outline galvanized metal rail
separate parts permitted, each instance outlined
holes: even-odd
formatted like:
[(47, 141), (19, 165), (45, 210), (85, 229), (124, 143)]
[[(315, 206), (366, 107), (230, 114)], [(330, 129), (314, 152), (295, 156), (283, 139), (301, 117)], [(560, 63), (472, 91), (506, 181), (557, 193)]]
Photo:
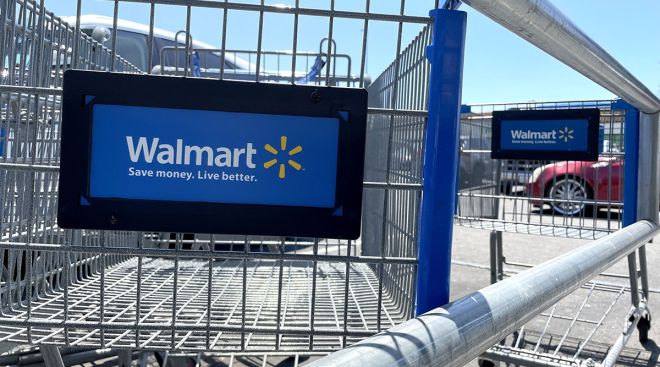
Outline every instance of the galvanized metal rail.
[(518, 275), (487, 287), (440, 308), (434, 310), (317, 361), (309, 366), (358, 366), (362, 367), (377, 366), (462, 366), (519, 328), (536, 315), (540, 313), (644, 244), (660, 232), (660, 228), (656, 224), (646, 221), (641, 221), (623, 229)]

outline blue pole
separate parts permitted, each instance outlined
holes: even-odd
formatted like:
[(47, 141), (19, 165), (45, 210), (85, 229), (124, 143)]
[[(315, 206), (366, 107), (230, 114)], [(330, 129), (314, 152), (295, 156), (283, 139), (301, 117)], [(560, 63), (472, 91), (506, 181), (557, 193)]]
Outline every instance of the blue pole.
[(456, 203), (460, 120), (463, 59), (467, 16), (464, 11), (437, 9), (431, 11), (430, 15), (434, 20), (433, 42), (425, 50), (431, 66), (427, 130), (424, 161), (424, 174), (421, 211), (416, 313), (419, 315), (449, 302), (450, 273), (453, 220)]
[(639, 146), (639, 111), (631, 105), (620, 99), (612, 103), (612, 110), (622, 110), (625, 112), (624, 119), (624, 161), (623, 216), (622, 220), (624, 226), (631, 225), (637, 221), (638, 184)]

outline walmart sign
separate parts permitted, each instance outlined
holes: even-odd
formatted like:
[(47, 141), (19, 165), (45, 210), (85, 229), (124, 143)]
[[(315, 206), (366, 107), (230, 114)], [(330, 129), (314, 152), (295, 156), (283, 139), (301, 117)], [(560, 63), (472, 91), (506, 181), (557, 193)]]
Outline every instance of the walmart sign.
[(492, 158), (504, 158), (556, 160), (597, 160), (598, 144), (599, 109), (582, 109), (580, 110), (561, 110), (505, 111), (493, 113), (493, 144)]
[(308, 117), (194, 110), (178, 110), (162, 108), (96, 104), (93, 109), (92, 143), (90, 181), (90, 193), (91, 197), (157, 200), (321, 207), (334, 208), (338, 150), (339, 118)]
[(360, 232), (362, 181), (366, 116), (366, 94), (365, 90), (251, 83), (74, 71), (65, 74), (64, 93), (60, 198), (58, 212), (59, 225), (65, 228), (86, 228), (318, 237), (357, 238)]
[(505, 149), (514, 149), (518, 148), (522, 149), (539, 150), (553, 150), (560, 149), (568, 151), (578, 151), (586, 149), (589, 123), (585, 120), (504, 120), (501, 126), (501, 147)]

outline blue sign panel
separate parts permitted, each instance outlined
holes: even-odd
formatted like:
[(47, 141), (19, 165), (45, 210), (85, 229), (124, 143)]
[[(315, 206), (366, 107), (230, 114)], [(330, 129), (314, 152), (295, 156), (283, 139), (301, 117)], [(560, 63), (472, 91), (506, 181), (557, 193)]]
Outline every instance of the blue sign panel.
[(64, 78), (58, 224), (63, 228), (80, 228), (194, 233), (211, 233), (357, 239), (360, 235), (367, 101), (366, 91), (358, 89), (272, 84), (80, 71), (66, 71)]
[(501, 121), (500, 148), (510, 150), (557, 151), (555, 150), (574, 151), (586, 151), (588, 143), (588, 132), (589, 122), (585, 119), (580, 120), (505, 120)]
[(563, 110), (505, 111), (493, 113), (493, 125), (492, 158), (519, 159), (568, 160), (597, 160), (598, 152), (599, 109), (581, 109), (579, 110)]
[(331, 208), (335, 203), (339, 118), (331, 118), (243, 113), (95, 104), (93, 108), (92, 142), (89, 197), (112, 198), (296, 206)]

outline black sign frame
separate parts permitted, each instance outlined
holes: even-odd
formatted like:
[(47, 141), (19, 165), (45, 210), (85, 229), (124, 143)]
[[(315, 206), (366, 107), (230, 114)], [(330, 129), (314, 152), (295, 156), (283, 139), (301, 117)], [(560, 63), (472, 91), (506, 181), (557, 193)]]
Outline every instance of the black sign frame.
[[(58, 216), (59, 227), (66, 228), (257, 235), (357, 239), (360, 234), (367, 107), (367, 93), (365, 89), (275, 84), (162, 76), (136, 75), (104, 72), (69, 70), (64, 73)], [(318, 117), (334, 117), (340, 119), (335, 208), (169, 201), (98, 198), (89, 197), (89, 175), (91, 159), (91, 107), (94, 103), (134, 106), (158, 107)], [(347, 111), (349, 117), (347, 121), (339, 111)]]
[[(600, 109), (596, 108), (587, 108), (583, 109), (541, 110), (521, 110), (493, 111), (492, 116), (491, 159), (519, 159), (542, 160), (550, 160), (559, 161), (563, 160), (580, 161), (597, 161), (599, 154), (599, 139)], [(514, 121), (517, 120), (586, 120), (588, 124), (587, 137), (587, 149), (578, 151), (556, 150), (515, 150), (505, 149), (501, 147), (501, 137), (502, 121)]]

